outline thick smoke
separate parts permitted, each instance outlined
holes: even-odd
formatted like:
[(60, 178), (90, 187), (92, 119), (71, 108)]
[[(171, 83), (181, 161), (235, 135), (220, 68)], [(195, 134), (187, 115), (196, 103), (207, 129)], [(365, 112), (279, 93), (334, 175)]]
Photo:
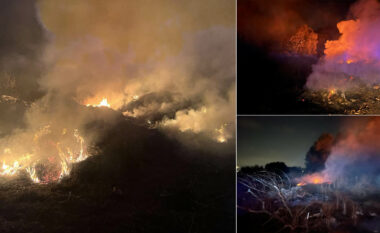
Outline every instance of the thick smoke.
[(23, 114), (25, 110), (26, 101), (33, 101), (41, 97), (43, 94), (38, 86), (38, 80), (41, 76), (44, 70), (44, 64), (42, 61), (42, 55), (45, 43), (47, 42), (47, 34), (39, 22), (36, 13), (36, 8), (33, 1), (24, 0), (18, 1), (6, 0), (1, 2), (0, 7), (0, 104), (0, 137), (9, 134), (15, 128), (23, 127)]
[(341, 35), (338, 40), (327, 41), (325, 45), (324, 57), (313, 67), (313, 72), (309, 77), (306, 86), (311, 89), (346, 89), (355, 87), (358, 82), (351, 82), (348, 80), (356, 79), (367, 85), (372, 85), (380, 82), (380, 32), (379, 28), (380, 20), (380, 2), (376, 0), (360, 0), (351, 7), (347, 20), (338, 23), (337, 27)]
[(329, 134), (322, 134), (314, 144), (309, 150), (307, 154), (305, 159), (306, 171), (309, 173), (319, 172), (325, 168), (325, 163), (327, 159), (331, 152), (331, 150), (334, 144), (335, 139), (333, 135)]
[[(5, 4), (18, 13), (22, 21), (15, 25), (12, 14), (7, 11), (4, 17), (11, 22), (2, 29), (9, 38), (2, 43), (1, 63), (3, 72), (0, 101), (0, 123), (0, 154), (4, 164), (2, 172), (10, 173), (12, 169), (27, 168), (31, 176), (38, 171), (34, 164), (39, 163), (60, 167), (53, 177), (45, 177), (45, 180), (55, 180), (62, 175), (63, 167), (87, 157), (86, 148), (97, 137), (96, 132), (86, 132), (86, 125), (96, 120), (111, 122), (120, 115), (133, 118), (150, 128), (157, 128), (187, 145), (229, 153), (233, 151), (235, 100), (234, 3), (228, 0), (192, 1), (178, 1), (174, 4), (170, 0), (152, 1), (72, 1), (68, 0), (56, 2), (41, 0), (37, 5), (29, 0), (25, 7), (9, 1)], [(91, 107), (99, 104), (105, 97), (111, 108), (119, 113), (102, 114), (111, 111)], [(46, 174), (39, 174), (40, 181)], [(9, 47), (10, 42), (16, 44)]]
[[(261, 49), (264, 48), (278, 52), (284, 52), (291, 39), (290, 43), (303, 43), (303, 38), (295, 38), (301, 36), (303, 28), (307, 27), (307, 30), (312, 30), (317, 33), (323, 42), (326, 33), (330, 31), (329, 28), (338, 21), (341, 20), (342, 11), (345, 13), (347, 5), (351, 1), (328, 1), (312, 0), (308, 1), (296, 0), (275, 0), (271, 1), (259, 0), (252, 1), (248, 0), (239, 0), (237, 5), (238, 7), (238, 38)], [(311, 43), (314, 43), (316, 35), (309, 33), (304, 34), (309, 34)], [(315, 51), (305, 53), (301, 50), (301, 54), (315, 54)], [(291, 52), (299, 52), (299, 50), (294, 50)]]
[[(233, 18), (233, 4), (228, 1), (189, 2), (185, 1), (174, 5), (165, 0), (160, 2), (152, 1), (141, 3), (121, 1), (106, 3), (102, 1), (52, 5), (50, 1), (39, 2), (42, 20), (55, 37), (45, 54), (46, 63), (52, 63), (46, 75), (39, 82), (43, 89), (74, 98), (78, 103), (94, 105), (106, 98), (113, 109), (123, 112), (125, 116), (134, 117), (143, 121), (150, 126), (171, 131), (175, 127), (179, 133), (186, 131), (206, 134), (215, 141), (222, 143), (233, 140), (235, 89), (234, 83), (235, 65)], [(198, 12), (198, 17), (194, 16), (193, 12)], [(83, 17), (84, 11), (87, 17)]]
[(380, 137), (380, 120), (378, 117), (374, 117), (364, 122), (359, 122), (355, 124), (350, 123), (345, 126), (346, 127), (342, 134), (337, 138), (325, 163), (325, 168), (321, 173), (322, 177), (330, 181), (357, 179), (367, 176), (367, 181), (370, 182), (377, 179), (380, 174), (379, 166), (380, 160), (380, 147), (379, 143)]

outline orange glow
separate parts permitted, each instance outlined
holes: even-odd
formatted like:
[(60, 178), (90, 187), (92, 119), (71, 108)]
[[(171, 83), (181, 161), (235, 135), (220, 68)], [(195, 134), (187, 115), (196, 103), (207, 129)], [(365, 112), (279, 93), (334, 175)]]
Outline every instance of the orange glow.
[(332, 89), (329, 91), (328, 98), (329, 99), (330, 99), (332, 95), (336, 94), (336, 89)]
[[(86, 142), (80, 134), (78, 129), (71, 130), (63, 129), (55, 131), (60, 133), (55, 135), (49, 124), (34, 133), (30, 150), (30, 152), (23, 150), (18, 144), (12, 145), (12, 148), (8, 148), (0, 149), (0, 155), (4, 159), (0, 164), (0, 176), (9, 177), (15, 176), (21, 171), (25, 171), (34, 183), (45, 183), (56, 182), (60, 180), (64, 177), (70, 174), (71, 170), (73, 164), (84, 160), (90, 156), (87, 152)], [(52, 168), (44, 171), (44, 166)], [(41, 164), (43, 171), (41, 174)]]
[(302, 177), (297, 179), (298, 183), (297, 182), (297, 186), (303, 186), (307, 184), (316, 184), (331, 183), (331, 179), (330, 179), (324, 175), (320, 173), (313, 173), (315, 174), (306, 175)]
[(311, 55), (315, 55), (317, 53), (318, 35), (318, 34), (313, 31), (309, 26), (305, 25), (302, 25), (298, 30), (289, 40), (289, 44), (288, 46), (290, 51), (299, 54)]
[(107, 98), (104, 97), (100, 102), (99, 104), (94, 104), (96, 105), (92, 104), (86, 104), (86, 106), (99, 107), (106, 107), (110, 108), (111, 107), (109, 103), (108, 102)]
[(98, 106), (101, 107), (101, 106), (110, 107), (110, 104), (108, 104), (107, 98), (103, 98), (101, 102), (100, 102)]

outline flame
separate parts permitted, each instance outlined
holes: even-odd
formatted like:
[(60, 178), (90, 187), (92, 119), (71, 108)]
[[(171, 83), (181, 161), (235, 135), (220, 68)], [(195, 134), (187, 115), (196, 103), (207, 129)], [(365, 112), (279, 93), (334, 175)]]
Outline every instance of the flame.
[(4, 162), (3, 163), (1, 168), (0, 175), (7, 176), (11, 176), (17, 173), (19, 168), (20, 168), (19, 162), (14, 160), (13, 165), (9, 165)]
[(29, 175), (31, 179), (34, 183), (40, 183), (40, 181), (36, 174), (35, 167), (35, 165), (34, 165), (30, 167), (25, 168), (27, 169), (26, 170)]
[(221, 136), (218, 137), (217, 140), (219, 143), (223, 143), (226, 142), (226, 138), (225, 137), (221, 135)]
[(329, 99), (330, 99), (332, 95), (336, 94), (336, 89), (332, 89), (329, 91), (328, 98)]
[(21, 171), (26, 171), (32, 181), (36, 183), (47, 183), (59, 181), (64, 177), (69, 175), (73, 164), (85, 160), (90, 156), (87, 152), (86, 143), (84, 139), (80, 134), (79, 129), (69, 130), (65, 128), (63, 129), (54, 130), (48, 125), (42, 127), (33, 135), (32, 148), (28, 148), (31, 152), (23, 152), (16, 144), (13, 149), (8, 147), (1, 150), (3, 152), (2, 156), (9, 159), (3, 161), (0, 165), (0, 176), (13, 176), (17, 174)]
[(86, 104), (86, 106), (99, 107), (106, 107), (110, 108), (111, 106), (108, 102), (107, 98), (103, 97), (103, 99), (101, 100), (99, 104)]
[(109, 107), (110, 107), (110, 104), (108, 104), (107, 98), (103, 98), (101, 102), (96, 106), (100, 107), (102, 106)]
[(332, 183), (331, 179), (330, 179), (326, 176), (324, 174), (318, 173), (313, 173), (315, 174), (306, 175), (302, 177), (297, 179), (298, 183), (297, 182), (297, 186), (303, 186), (307, 184), (315, 184)]
[(220, 143), (225, 143), (227, 140), (225, 129), (225, 128), (227, 125), (226, 123), (224, 124), (219, 128), (215, 129), (217, 135), (216, 137), (216, 141)]

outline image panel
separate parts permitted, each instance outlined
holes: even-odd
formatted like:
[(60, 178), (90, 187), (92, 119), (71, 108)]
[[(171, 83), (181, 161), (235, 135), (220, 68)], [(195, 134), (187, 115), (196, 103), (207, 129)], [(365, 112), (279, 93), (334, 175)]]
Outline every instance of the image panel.
[(237, 34), (238, 114), (245, 114), (380, 114), (380, 35), (378, 25), (380, 21), (380, 2), (376, 0), (333, 0), (329, 1), (313, 0), (308, 1), (298, 0), (277, 0), (273, 1), (257, 0), (237, 0)]
[(347, 116), (257, 116), (253, 117), (238, 117), (237, 152), (237, 233), (255, 232), (259, 233), (282, 232), (322, 232), (320, 233), (341, 232), (353, 233), (360, 232), (378, 232), (380, 228), (380, 144), (380, 117), (366, 116), (359, 117)]
[(235, 162), (236, 92), (236, 4), (233, 0), (1, 0), (0, 8), (0, 233), (98, 233), (230, 233), (235, 231), (235, 209), (236, 166)]

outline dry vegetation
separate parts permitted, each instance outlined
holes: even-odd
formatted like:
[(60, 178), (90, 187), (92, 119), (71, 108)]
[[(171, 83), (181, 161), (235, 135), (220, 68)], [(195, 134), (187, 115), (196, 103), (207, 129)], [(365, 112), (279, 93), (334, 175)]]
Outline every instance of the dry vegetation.
[(274, 173), (266, 172), (260, 172), (252, 175), (248, 175), (239, 178), (238, 185), (238, 232), (347, 232), (377, 232), (379, 229), (379, 216), (380, 206), (378, 198), (373, 191), (369, 192), (361, 187), (360, 190), (354, 190), (348, 191), (336, 184), (324, 184), (316, 185), (312, 184), (304, 186), (295, 186), (285, 174), (280, 176)]

